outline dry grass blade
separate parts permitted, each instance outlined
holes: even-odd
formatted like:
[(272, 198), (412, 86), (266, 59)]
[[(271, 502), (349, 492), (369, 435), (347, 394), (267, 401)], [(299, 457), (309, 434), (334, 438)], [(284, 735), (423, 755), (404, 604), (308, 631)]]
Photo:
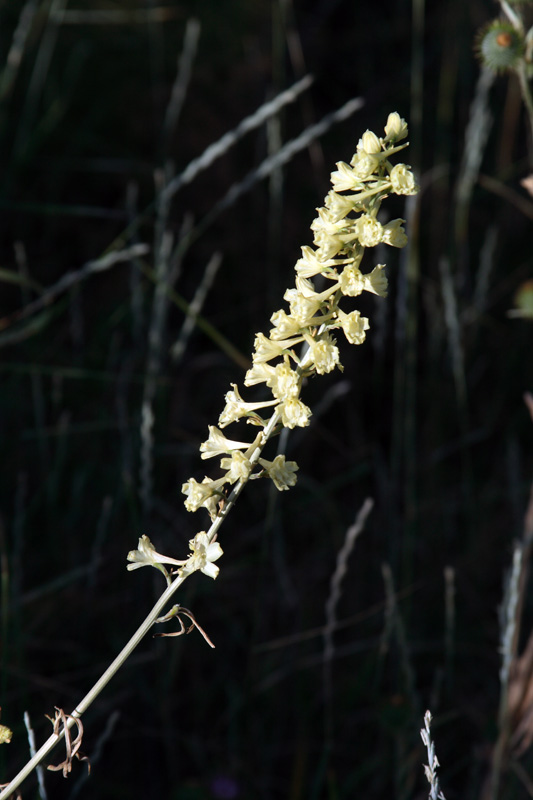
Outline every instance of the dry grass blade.
[(28, 304), (21, 310), (0, 320), (0, 330), (7, 327), (17, 320), (26, 318), (37, 311), (42, 309), (53, 301), (58, 296), (87, 278), (92, 274), (105, 271), (115, 265), (148, 254), (150, 247), (145, 244), (136, 244), (128, 248), (118, 251), (109, 253), (96, 260), (91, 260), (78, 270), (68, 272), (54, 285), (45, 290), (39, 298)]
[(234, 129), (223, 136), (216, 142), (208, 147), (201, 156), (191, 162), (183, 172), (172, 180), (164, 191), (167, 198), (174, 196), (181, 187), (191, 182), (203, 171), (209, 167), (241, 139), (247, 133), (259, 127), (272, 116), (277, 113), (286, 105), (295, 101), (302, 92), (309, 88), (313, 81), (312, 76), (305, 76), (288, 89), (278, 95), (272, 100), (264, 104), (251, 115), (247, 117)]
[(58, 23), (62, 25), (126, 25), (135, 24), (144, 25), (150, 23), (158, 23), (170, 21), (180, 17), (182, 13), (180, 9), (162, 6), (143, 9), (126, 9), (122, 10), (116, 9), (64, 10), (56, 15)]
[(533, 741), (533, 633), (529, 638), (523, 654), (513, 663), (509, 680), (508, 699), (508, 712), (511, 719), (512, 732), (509, 743), (513, 756), (518, 757), (526, 751)]

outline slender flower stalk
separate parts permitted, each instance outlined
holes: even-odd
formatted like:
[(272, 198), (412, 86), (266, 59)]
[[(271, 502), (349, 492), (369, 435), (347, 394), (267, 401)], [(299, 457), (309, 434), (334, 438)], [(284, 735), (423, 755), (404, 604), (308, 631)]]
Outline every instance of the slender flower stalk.
[[(382, 297), (387, 296), (387, 281), (382, 264), (365, 273), (361, 269), (365, 249), (382, 243), (402, 248), (407, 242), (401, 218), (383, 224), (378, 218), (381, 203), (389, 194), (410, 195), (419, 190), (410, 169), (404, 164), (393, 165), (389, 159), (408, 145), (398, 143), (407, 137), (407, 124), (397, 113), (389, 114), (383, 138), (369, 131), (362, 135), (350, 164), (339, 162), (331, 177), (332, 187), (311, 226), (314, 236), (314, 248), (305, 245), (295, 267), (295, 286), (287, 290), (284, 296), (290, 311), (281, 309), (272, 314), (269, 335), (257, 333), (251, 367), (243, 380), (246, 387), (264, 384), (272, 396), (257, 402), (246, 402), (236, 384), (232, 384), (217, 426), (210, 426), (208, 439), (200, 446), (201, 459), (219, 458), (222, 475), (216, 478), (204, 477), (200, 483), (192, 477), (182, 485), (186, 510), (193, 512), (206, 509), (211, 521), (209, 529), (199, 531), (189, 542), (189, 555), (178, 560), (158, 553), (146, 535), (140, 537), (137, 549), (128, 553), (129, 571), (150, 565), (163, 573), (168, 586), (132, 637), (98, 681), (70, 714), (61, 714), (63, 722), (13, 780), (0, 791), (0, 800), (8, 797), (78, 721), (153, 625), (179, 615), (181, 606), (175, 606), (170, 614), (161, 615), (185, 579), (197, 570), (214, 579), (219, 573), (218, 561), (223, 552), (217, 538), (220, 527), (250, 479), (270, 478), (278, 491), (285, 491), (296, 484), (298, 465), (280, 453), (272, 460), (263, 457), (264, 447), (284, 428), (307, 427), (312, 413), (300, 397), (304, 379), (343, 369), (334, 332), (340, 329), (350, 344), (362, 344), (370, 323), (358, 310), (339, 307), (366, 291)], [(221, 429), (242, 420), (260, 429), (251, 442), (227, 438)], [(327, 287), (318, 293), (312, 279), (320, 275)], [(195, 620), (188, 610), (183, 610), (185, 617)], [(182, 624), (180, 634), (192, 629)]]

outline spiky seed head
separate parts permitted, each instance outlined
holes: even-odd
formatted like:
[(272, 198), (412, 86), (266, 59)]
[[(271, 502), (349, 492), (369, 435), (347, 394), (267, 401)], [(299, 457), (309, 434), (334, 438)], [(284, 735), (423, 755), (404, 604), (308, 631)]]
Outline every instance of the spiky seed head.
[(478, 34), (476, 45), (477, 54), (483, 64), (494, 72), (501, 72), (515, 68), (524, 56), (525, 50), (525, 44), (524, 39), (520, 34), (510, 23), (500, 20), (495, 20), (481, 30)]

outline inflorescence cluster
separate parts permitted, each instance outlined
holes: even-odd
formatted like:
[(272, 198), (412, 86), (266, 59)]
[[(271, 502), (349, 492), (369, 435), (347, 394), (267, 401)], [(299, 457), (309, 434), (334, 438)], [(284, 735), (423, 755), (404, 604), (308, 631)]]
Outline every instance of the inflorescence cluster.
[[(308, 426), (311, 410), (300, 398), (302, 382), (311, 375), (328, 373), (337, 367), (342, 370), (337, 343), (331, 332), (340, 328), (351, 344), (362, 344), (370, 323), (358, 310), (346, 311), (339, 307), (344, 297), (355, 297), (366, 291), (385, 297), (387, 293), (387, 280), (382, 263), (365, 275), (360, 269), (365, 249), (384, 243), (401, 249), (408, 241), (400, 218), (383, 224), (377, 218), (383, 200), (388, 194), (411, 195), (418, 191), (413, 174), (406, 164), (391, 165), (390, 157), (408, 145), (397, 143), (407, 137), (407, 124), (396, 112), (388, 116), (384, 138), (368, 131), (362, 136), (350, 164), (340, 161), (331, 176), (332, 187), (312, 224), (315, 249), (305, 245), (295, 267), (295, 287), (287, 290), (284, 296), (290, 311), (277, 310), (271, 318), (272, 327), (267, 338), (262, 332), (256, 335), (251, 367), (243, 381), (246, 387), (264, 383), (271, 390), (272, 398), (261, 402), (244, 402), (235, 383), (226, 395), (226, 405), (219, 418), (218, 426), (209, 426), (209, 437), (200, 447), (202, 460), (219, 456), (223, 476), (217, 479), (206, 477), (199, 483), (192, 477), (182, 486), (187, 511), (195, 511), (205, 507), (214, 523), (225, 514), (248, 479), (268, 476), (280, 492), (295, 485), (298, 465), (281, 454), (272, 461), (260, 457), (266, 442), (284, 427), (291, 428)], [(128, 570), (151, 564), (165, 573), (164, 563), (177, 566), (181, 578), (199, 569), (214, 579), (219, 569), (213, 562), (223, 554), (216, 537), (218, 527), (213, 524), (209, 533), (202, 531), (189, 542), (191, 553), (188, 559), (179, 561), (158, 555), (145, 535), (139, 542), (139, 549), (128, 553)], [(262, 429), (251, 443), (227, 439), (220, 429), (242, 419)], [(318, 275), (326, 288), (317, 292), (313, 281)], [(269, 407), (271, 414), (267, 419), (262, 414)], [(227, 486), (234, 489), (228, 498)]]

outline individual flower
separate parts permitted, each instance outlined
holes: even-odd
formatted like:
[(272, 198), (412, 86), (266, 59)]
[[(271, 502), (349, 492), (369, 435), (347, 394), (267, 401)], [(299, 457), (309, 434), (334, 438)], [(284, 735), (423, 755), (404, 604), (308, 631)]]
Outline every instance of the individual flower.
[(337, 312), (339, 323), (348, 341), (352, 344), (361, 344), (366, 339), (366, 332), (369, 328), (369, 322), (366, 317), (362, 317), (359, 310), (355, 310), (350, 313), (345, 313), (339, 308)]
[(227, 470), (225, 477), (228, 482), (232, 484), (240, 480), (245, 482), (248, 478), (252, 469), (252, 465), (249, 459), (244, 454), (237, 450), (233, 452), (230, 457), (223, 458), (220, 463), (223, 470)]
[(341, 195), (332, 189), (325, 198), (325, 205), (328, 209), (330, 213), (330, 217), (333, 222), (336, 222), (344, 218), (353, 211), (355, 206), (357, 205), (357, 195)]
[(387, 277), (384, 271), (385, 265), (379, 263), (372, 271), (372, 272), (364, 276), (364, 289), (384, 298), (387, 297), (388, 282)]
[(296, 288), (285, 290), (284, 299), (290, 304), (290, 317), (296, 321), (301, 329), (307, 327), (312, 323), (312, 319), (321, 306), (322, 300), (316, 293), (311, 296), (306, 296)]
[(345, 228), (347, 224), (345, 220), (334, 220), (332, 215), (328, 209), (320, 208), (318, 211), (318, 217), (311, 223), (311, 228), (314, 232), (314, 242), (318, 249), (318, 255), (321, 260), (326, 260), (332, 258), (343, 249), (344, 244), (343, 240), (339, 237), (340, 232)]
[(359, 180), (363, 181), (367, 180), (373, 176), (375, 171), (379, 165), (380, 159), (375, 155), (368, 154), (364, 151), (360, 151), (353, 156), (350, 162), (354, 174)]
[(11, 730), (6, 726), (0, 723), (0, 744), (10, 743), (13, 734)]
[(287, 358), (284, 362), (276, 366), (272, 375), (267, 382), (267, 384), (276, 398), (283, 400), (292, 397), (297, 397), (300, 390), (300, 376), (296, 371), (291, 369), (290, 365)]
[(357, 146), (357, 151), (363, 151), (368, 154), (379, 154), (381, 151), (381, 143), (377, 135), (368, 129), (361, 138)]
[(402, 224), (405, 221), (401, 219), (395, 219), (383, 226), (383, 242), (393, 247), (402, 248), (406, 245), (408, 240), (403, 227)]
[(339, 351), (334, 339), (329, 333), (323, 334), (317, 340), (310, 336), (305, 337), (308, 343), (310, 351), (310, 357), (317, 373), (322, 374), (329, 373), (337, 366), (341, 367), (339, 359)]
[(274, 340), (283, 340), (294, 336), (300, 332), (301, 328), (299, 321), (290, 316), (283, 310), (279, 310), (274, 313), (270, 320), (274, 326), (270, 331), (270, 338)]
[(287, 462), (284, 454), (278, 454), (272, 462), (265, 459), (259, 458), (259, 462), (267, 471), (268, 475), (272, 480), (276, 488), (280, 491), (287, 490), (296, 484), (297, 480), (296, 473), (299, 468), (296, 462), (292, 461)]
[(302, 401), (294, 397), (290, 397), (279, 404), (278, 409), (283, 426), (292, 429), (295, 427), (306, 427), (309, 423), (309, 418), (312, 412)]
[(183, 577), (188, 575), (195, 571), (200, 571), (209, 577), (215, 579), (219, 573), (219, 567), (213, 563), (223, 555), (223, 550), (218, 542), (210, 542), (206, 531), (200, 531), (194, 538), (189, 541), (189, 546), (191, 551), (191, 555), (182, 568), (181, 573)]
[(301, 248), (302, 252), (302, 257), (296, 262), (295, 269), (297, 276), (304, 278), (310, 278), (332, 267), (336, 266), (336, 261), (332, 259), (323, 260), (319, 259), (315, 251), (310, 246), (305, 246)]
[(364, 187), (364, 185), (356, 174), (353, 168), (343, 161), (337, 163), (337, 171), (331, 172), (331, 182), (337, 192), (349, 190), (360, 189)]
[[(315, 291), (315, 287), (312, 280), (304, 278), (298, 275), (297, 275), (295, 279), (297, 292), (307, 299), (312, 299), (321, 304), (326, 302), (336, 290), (336, 286), (330, 287), (319, 293)], [(285, 299), (287, 299), (291, 296), (288, 293), (292, 290), (287, 290), (285, 294)]]
[(419, 188), (415, 181), (414, 176), (410, 169), (404, 164), (397, 164), (392, 169), (389, 176), (392, 184), (393, 193), (400, 195), (413, 195), (417, 193)]
[(274, 367), (264, 363), (254, 363), (251, 369), (248, 370), (245, 375), (244, 383), (247, 387), (260, 383), (265, 382), (270, 378), (274, 371)]
[(397, 112), (389, 114), (385, 128), (386, 137), (385, 137), (384, 142), (395, 142), (404, 139), (408, 134), (408, 127), (406, 122), (400, 116)]
[(298, 339), (290, 343), (279, 343), (268, 338), (262, 333), (257, 333), (254, 343), (254, 352), (252, 356), (253, 363), (264, 363), (282, 355), (283, 351), (294, 344), (297, 343)]
[(181, 566), (187, 562), (181, 561), (159, 554), (155, 549), (147, 535), (143, 535), (139, 540), (137, 550), (133, 550), (128, 553), (127, 560), (133, 563), (127, 564), (127, 569), (130, 571), (146, 566), (153, 566), (162, 572), (168, 580), (168, 574), (166, 570), (162, 565), (167, 564)]
[(344, 295), (354, 297), (360, 295), (365, 288), (365, 278), (358, 268), (353, 264), (349, 264), (344, 267), (339, 279), (339, 287)]
[(200, 507), (205, 507), (213, 519), (216, 514), (217, 503), (222, 495), (221, 489), (226, 482), (225, 478), (214, 480), (205, 477), (202, 483), (198, 483), (194, 478), (190, 478), (187, 482), (182, 485), (182, 493), (186, 495), (187, 499), (184, 503), (187, 510), (191, 512), (197, 511)]
[(200, 445), (201, 458), (206, 459), (230, 452), (236, 449), (247, 449), (250, 445), (250, 443), (231, 440), (227, 439), (223, 433), (215, 426), (209, 426), (209, 438)]
[(260, 409), (274, 405), (279, 401), (275, 400), (264, 402), (247, 403), (243, 401), (240, 395), (238, 388), (236, 384), (230, 384), (234, 388), (225, 394), (226, 405), (219, 418), (218, 423), (221, 428), (225, 427), (229, 424), (249, 415)]
[(383, 239), (383, 227), (379, 221), (373, 216), (369, 214), (364, 214), (355, 221), (354, 230), (355, 234), (363, 247), (373, 247), (378, 245)]

